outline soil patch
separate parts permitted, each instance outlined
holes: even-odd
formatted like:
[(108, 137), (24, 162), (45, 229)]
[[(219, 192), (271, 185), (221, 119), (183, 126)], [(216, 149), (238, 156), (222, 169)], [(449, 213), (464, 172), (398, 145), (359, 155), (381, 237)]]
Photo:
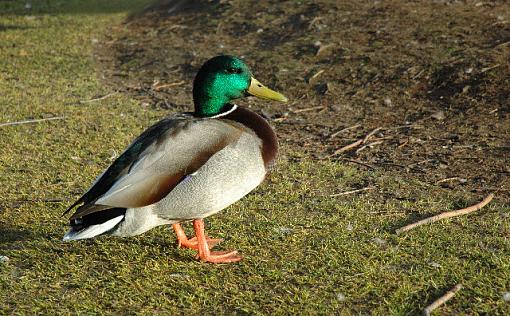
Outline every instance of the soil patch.
[[(446, 1), (414, 2), (396, 1), (159, 1), (142, 13), (135, 15), (112, 33), (106, 44), (99, 48), (98, 57), (104, 63), (108, 82), (140, 99), (143, 106), (174, 111), (192, 109), (191, 90), (193, 77), (202, 63), (213, 55), (230, 54), (244, 58), (260, 81), (289, 96), (289, 106), (251, 100), (240, 100), (239, 105), (254, 106), (274, 125), (282, 141), (294, 149), (286, 155), (292, 158), (332, 159), (408, 178), (414, 178), (448, 190), (464, 190), (479, 194), (500, 190), (502, 201), (509, 202), (508, 193), (510, 189), (510, 5), (505, 1)], [(374, 129), (378, 129), (370, 139), (349, 151), (338, 151), (344, 146), (363, 138)]]

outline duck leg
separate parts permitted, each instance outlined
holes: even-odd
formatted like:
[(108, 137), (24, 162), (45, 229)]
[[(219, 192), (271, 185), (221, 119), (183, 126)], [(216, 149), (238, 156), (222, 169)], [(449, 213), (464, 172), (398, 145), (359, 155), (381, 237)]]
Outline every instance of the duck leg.
[[(198, 244), (197, 237), (194, 237), (190, 239), (189, 240), (182, 228), (180, 223), (176, 223), (172, 225), (172, 226), (176, 234), (178, 242), (178, 247), (181, 248), (186, 248), (191, 249), (198, 250)], [(224, 239), (214, 239), (207, 237), (206, 238), (207, 243), (209, 247), (209, 248), (213, 248), (214, 246), (223, 240)]]
[(204, 223), (202, 219), (196, 219), (192, 221), (195, 230), (196, 236), (198, 243), (198, 256), (201, 261), (213, 263), (227, 263), (240, 261), (242, 258), (241, 256), (237, 255), (237, 251), (231, 251), (211, 252), (205, 234), (205, 228)]

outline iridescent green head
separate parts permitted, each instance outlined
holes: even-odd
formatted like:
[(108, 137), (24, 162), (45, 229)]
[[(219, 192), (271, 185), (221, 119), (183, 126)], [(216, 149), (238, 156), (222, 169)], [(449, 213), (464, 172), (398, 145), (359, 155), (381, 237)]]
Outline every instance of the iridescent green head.
[(222, 55), (213, 58), (209, 60), (201, 67), (194, 80), (193, 95), (196, 116), (208, 117), (220, 114), (228, 103), (235, 99), (243, 97), (248, 93), (264, 99), (268, 99), (286, 102), (287, 98), (280, 94), (265, 87), (252, 77), (251, 71), (245, 63), (240, 59), (234, 56)]

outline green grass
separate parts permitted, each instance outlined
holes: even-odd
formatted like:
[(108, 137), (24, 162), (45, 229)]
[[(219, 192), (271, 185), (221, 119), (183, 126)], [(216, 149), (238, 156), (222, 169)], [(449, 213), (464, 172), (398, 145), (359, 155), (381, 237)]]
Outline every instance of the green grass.
[[(100, 83), (92, 57), (93, 42), (100, 41), (110, 26), (119, 24), (127, 12), (142, 7), (143, 1), (42, 2), (28, 15), (13, 2), (0, 3), (6, 14), (0, 16), (0, 25), (11, 26), (0, 30), (0, 122), (59, 116), (66, 119), (26, 125), (0, 127), (0, 254), (11, 259), (0, 264), (0, 314), (106, 313), (125, 314), (145, 313), (224, 314), (415, 314), (458, 282), (465, 286), (438, 314), (505, 314), (510, 312), (510, 305), (501, 298), (510, 289), (510, 235), (509, 207), (496, 201), (475, 214), (422, 227), (398, 237), (392, 231), (411, 221), (449, 209), (453, 209), (478, 202), (474, 195), (463, 192), (446, 194), (424, 183), (377, 173), (363, 172), (333, 161), (311, 161), (296, 149), (283, 146), (283, 155), (275, 172), (265, 184), (241, 201), (206, 221), (210, 236), (225, 238), (220, 248), (238, 250), (246, 257), (240, 264), (212, 265), (194, 261), (194, 251), (176, 249), (174, 236), (168, 227), (161, 227), (135, 238), (103, 237), (95, 240), (69, 243), (61, 242), (67, 224), (60, 214), (135, 136), (167, 112), (143, 108), (128, 96), (116, 94), (102, 101), (83, 103), (78, 102), (110, 93), (111, 88)], [(370, 184), (377, 188), (364, 194), (333, 197), (329, 195)]]

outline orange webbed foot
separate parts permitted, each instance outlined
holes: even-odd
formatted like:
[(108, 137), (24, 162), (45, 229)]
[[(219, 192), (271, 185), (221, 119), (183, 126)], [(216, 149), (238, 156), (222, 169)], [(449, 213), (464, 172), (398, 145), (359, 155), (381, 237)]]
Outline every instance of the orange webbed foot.
[[(175, 223), (177, 224), (173, 224), (173, 228), (176, 234), (179, 248), (184, 248), (198, 250), (198, 241), (197, 237), (194, 237), (190, 239), (189, 240), (184, 231), (179, 223)], [(218, 239), (206, 237), (206, 241), (209, 248), (212, 248), (222, 241), (224, 240), (222, 239)]]
[(205, 236), (205, 229), (204, 224), (202, 219), (197, 219), (192, 222), (194, 227), (198, 244), (198, 259), (205, 262), (216, 263), (229, 263), (241, 261), (242, 257), (237, 255), (237, 251), (225, 251), (211, 252), (207, 240)]
[(218, 251), (216, 252), (209, 252), (209, 254), (208, 255), (200, 256), (200, 254), (197, 255), (197, 259), (198, 259), (205, 262), (216, 263), (229, 263), (241, 261), (243, 257), (239, 255), (237, 255), (237, 251)]
[[(191, 249), (198, 250), (198, 241), (196, 237), (193, 237), (193, 238), (185, 240), (178, 240), (178, 247)], [(206, 237), (206, 241), (210, 249), (212, 248), (222, 241), (224, 240), (222, 239), (217, 239)]]

